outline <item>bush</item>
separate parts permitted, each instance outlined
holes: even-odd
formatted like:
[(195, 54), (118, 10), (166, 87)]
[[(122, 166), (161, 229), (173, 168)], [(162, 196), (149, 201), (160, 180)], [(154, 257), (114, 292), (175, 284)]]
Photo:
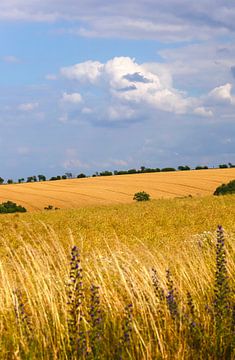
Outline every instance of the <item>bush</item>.
[(44, 210), (57, 210), (60, 209), (51, 205), (46, 206), (48, 207), (44, 207)]
[(169, 167), (165, 168), (162, 168), (161, 171), (163, 172), (167, 172), (176, 171), (176, 169), (174, 168)]
[(214, 191), (214, 195), (220, 195), (231, 194), (235, 194), (235, 180), (230, 181), (228, 184), (223, 184), (216, 188), (215, 193)]
[(0, 203), (0, 213), (9, 213), (22, 212), (26, 212), (27, 210), (23, 207), (21, 205), (17, 205), (16, 203), (9, 201), (5, 202), (4, 201), (1, 205)]
[(133, 200), (140, 201), (149, 201), (150, 199), (150, 195), (144, 191), (140, 192), (138, 192), (134, 194)]
[(201, 170), (208, 169), (208, 166), (197, 166), (196, 165), (195, 170)]

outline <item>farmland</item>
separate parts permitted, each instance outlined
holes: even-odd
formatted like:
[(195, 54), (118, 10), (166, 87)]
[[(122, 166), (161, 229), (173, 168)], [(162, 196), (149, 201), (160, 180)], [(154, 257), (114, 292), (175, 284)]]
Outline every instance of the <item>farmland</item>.
[[(235, 301), (234, 296), (235, 260), (235, 195), (211, 196), (217, 186), (234, 178), (235, 169), (169, 173), (144, 174), (57, 181), (1, 186), (1, 200), (12, 200), (28, 207), (29, 213), (0, 215), (0, 359), (38, 359), (42, 360), (111, 359), (117, 360), (188, 359), (213, 359), (233, 359), (235, 350), (234, 337), (234, 318)], [(147, 202), (133, 202), (133, 194), (140, 189), (150, 193), (154, 200)], [(38, 211), (49, 203), (62, 208), (56, 211)], [(223, 229), (217, 227), (222, 223)]]
[[(234, 288), (235, 268), (235, 222), (235, 202), (234, 195), (216, 197), (210, 196), (159, 199), (144, 203), (119, 204), (83, 207), (76, 209), (62, 209), (58, 211), (3, 215), (0, 219), (1, 236), (0, 241), (0, 339), (1, 359), (142, 359), (182, 359), (203, 358), (206, 353), (208, 359), (232, 359), (234, 354), (232, 326), (226, 317), (229, 294), (228, 290), (218, 290), (223, 294), (220, 310), (224, 317), (218, 329), (218, 316), (213, 307), (214, 297), (220, 283), (220, 277), (216, 283), (215, 273), (224, 257), (223, 248), (219, 250), (221, 254), (216, 266), (216, 229), (218, 224), (223, 224), (226, 251), (229, 286)], [(224, 349), (233, 351), (228, 357)], [(48, 184), (34, 184), (42, 187)], [(217, 348), (217, 341), (223, 344)]]
[(0, 186), (0, 202), (9, 200), (20, 204), (28, 210), (35, 211), (40, 210), (49, 205), (63, 209), (82, 207), (89, 205), (120, 204), (131, 203), (133, 198), (133, 193), (144, 190), (149, 193), (153, 199), (181, 197), (190, 195), (195, 196), (202, 196), (212, 194), (216, 187), (235, 178), (235, 168), (229, 169), (215, 169), (205, 170), (183, 171), (164, 173), (137, 174), (118, 176), (63, 180), (42, 182), (20, 184), (4, 185)]

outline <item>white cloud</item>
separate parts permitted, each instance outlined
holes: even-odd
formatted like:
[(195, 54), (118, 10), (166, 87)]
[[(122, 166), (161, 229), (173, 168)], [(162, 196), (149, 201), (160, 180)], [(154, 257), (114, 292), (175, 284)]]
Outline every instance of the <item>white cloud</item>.
[(62, 165), (67, 170), (86, 169), (89, 169), (90, 165), (88, 163), (84, 163), (79, 159), (75, 158), (71, 158), (64, 161)]
[[(53, 22), (62, 20), (75, 22), (75, 28), (70, 29), (70, 32), (77, 33), (81, 36), (138, 38), (153, 39), (168, 41), (173, 41), (195, 39), (205, 39), (234, 32), (234, 17), (235, 11), (234, 2), (222, 0), (217, 0), (212, 4), (211, 0), (198, 0), (197, 3), (191, 1), (179, 0), (150, 0), (146, 1), (140, 0), (120, 0), (116, 3), (109, 0), (79, 0), (79, 7), (77, 0), (58, 0), (55, 7), (55, 0), (1, 0), (0, 7), (0, 20), (35, 21)], [(76, 21), (80, 22), (80, 27), (76, 26)]]
[(200, 104), (197, 99), (189, 97), (183, 92), (176, 89), (172, 86), (172, 81), (169, 71), (166, 76), (166, 69), (160, 71), (160, 75), (157, 74), (157, 65), (153, 72), (153, 65), (148, 67), (146, 64), (138, 64), (135, 60), (128, 57), (116, 57), (103, 64), (96, 61), (89, 61), (65, 68), (61, 68), (61, 74), (68, 79), (75, 79), (80, 82), (91, 82), (93, 86), (92, 90), (100, 91), (107, 94), (108, 103), (105, 104), (105, 113), (110, 120), (127, 119), (134, 117), (139, 108), (144, 106), (148, 109), (156, 109), (179, 114), (192, 113)]
[(29, 112), (35, 110), (37, 107), (38, 109), (39, 104), (38, 102), (34, 102), (32, 103), (23, 103), (18, 106), (18, 109), (22, 111)]
[(15, 56), (11, 55), (6, 55), (8, 56), (5, 56), (1, 59), (5, 62), (14, 64), (12, 63), (19, 63), (20, 61), (20, 59)]
[(88, 107), (85, 107), (80, 111), (84, 114), (92, 114), (93, 112), (93, 110), (92, 109)]
[(176, 86), (188, 89), (193, 89), (197, 91), (197, 93), (207, 93), (212, 88), (224, 83), (231, 82), (233, 75), (233, 67), (235, 64), (235, 45), (231, 42), (224, 42), (208, 41), (206, 42), (202, 42), (195, 44), (188, 44), (182, 47), (172, 48), (162, 50), (158, 53), (162, 56), (164, 62), (161, 67), (172, 74)]
[(209, 109), (207, 109), (203, 107), (197, 107), (194, 111), (195, 114), (198, 115), (208, 117), (212, 117), (213, 115), (213, 111)]
[(232, 85), (231, 83), (227, 83), (227, 84), (220, 86), (219, 86), (215, 88), (209, 93), (209, 97), (216, 100), (220, 102), (230, 103), (231, 104), (235, 104), (235, 95), (234, 97), (231, 93), (232, 89)]
[(99, 78), (101, 74), (103, 66), (100, 62), (96, 61), (90, 61), (91, 60), (69, 67), (65, 67), (61, 69), (61, 75), (71, 80), (77, 80), (84, 81), (84, 82), (88, 81), (92, 83), (96, 83), (96, 82)]
[(82, 96), (78, 93), (69, 93), (71, 94), (64, 92), (62, 96), (62, 101), (70, 103), (75, 104), (81, 103), (82, 100)]

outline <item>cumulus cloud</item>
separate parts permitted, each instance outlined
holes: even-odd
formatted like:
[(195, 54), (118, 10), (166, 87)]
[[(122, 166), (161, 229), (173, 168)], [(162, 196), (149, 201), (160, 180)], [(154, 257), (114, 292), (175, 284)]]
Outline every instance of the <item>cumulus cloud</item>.
[[(197, 100), (187, 96), (187, 94), (172, 87), (168, 73), (168, 80), (162, 81), (162, 77), (158, 75), (156, 69), (149, 70), (147, 66), (137, 63), (135, 60), (128, 57), (116, 57), (103, 64), (96, 61), (89, 61), (65, 68), (61, 69), (61, 75), (70, 80), (75, 79), (79, 82), (84, 82), (93, 84), (92, 89), (101, 90), (109, 94), (109, 104), (104, 104), (107, 108), (106, 113), (111, 120), (115, 120), (121, 117), (126, 119), (134, 117), (138, 107), (147, 106), (145, 107), (179, 114), (183, 114), (192, 112), (197, 104)], [(207, 115), (205, 111), (203, 115)]]
[(81, 103), (82, 99), (82, 95), (81, 97), (80, 93), (68, 93), (64, 92), (62, 96), (62, 101), (65, 102), (73, 104), (76, 104)]
[(219, 86), (215, 88), (209, 93), (209, 97), (216, 100), (220, 102), (230, 103), (231, 104), (235, 104), (235, 95), (234, 97), (231, 93), (232, 89), (232, 84), (228, 83), (227, 84), (220, 86)]
[(25, 112), (29, 112), (35, 110), (37, 107), (38, 109), (39, 103), (37, 102), (33, 102), (31, 103), (23, 103), (18, 106), (18, 109)]
[(71, 80), (79, 80), (85, 82), (89, 81), (91, 83), (96, 83), (100, 76), (102, 72), (103, 64), (97, 61), (88, 61), (69, 67), (65, 67), (61, 69), (61, 74), (65, 77)]

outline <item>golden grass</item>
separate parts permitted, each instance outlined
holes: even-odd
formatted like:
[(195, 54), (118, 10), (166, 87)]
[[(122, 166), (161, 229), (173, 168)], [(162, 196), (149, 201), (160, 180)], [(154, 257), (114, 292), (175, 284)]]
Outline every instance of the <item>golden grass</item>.
[[(113, 342), (121, 333), (119, 322), (123, 315), (126, 304), (131, 302), (134, 306), (134, 340), (140, 346), (135, 359), (184, 359), (191, 358), (184, 340), (177, 335), (166, 308), (161, 309), (165, 321), (154, 312), (158, 307), (158, 300), (154, 295), (151, 277), (151, 267), (155, 268), (163, 285), (166, 285), (165, 272), (167, 268), (171, 269), (180, 297), (186, 300), (186, 292), (190, 291), (195, 301), (196, 307), (199, 311), (203, 310), (212, 293), (215, 268), (215, 229), (220, 222), (225, 229), (228, 252), (228, 267), (230, 279), (235, 279), (235, 245), (234, 241), (235, 227), (235, 196), (231, 196), (172, 199), (161, 199), (145, 203), (92, 207), (76, 209), (9, 215), (1, 215), (0, 223), (0, 359), (69, 359), (67, 351), (68, 343), (66, 282), (68, 281), (70, 254), (72, 245), (76, 244), (80, 250), (84, 275), (84, 283), (88, 295), (90, 283), (99, 284), (102, 309), (106, 311), (106, 330), (113, 327), (110, 337), (105, 338), (106, 359), (112, 359)], [(17, 324), (14, 308), (16, 304), (16, 288), (22, 292), (28, 318), (31, 324), (34, 350), (30, 348), (30, 341), (27, 334)], [(150, 340), (152, 332), (158, 338), (158, 347)], [(19, 355), (22, 350), (31, 355), (23, 357)], [(88, 299), (83, 308), (89, 307)]]
[(174, 172), (124, 175), (119, 176), (76, 179), (36, 183), (6, 185), (0, 186), (0, 202), (11, 200), (26, 207), (27, 210), (40, 210), (49, 205), (61, 208), (72, 208), (83, 207), (87, 205), (119, 204), (132, 202), (134, 193), (141, 191), (145, 191), (149, 193), (153, 199), (186, 196), (190, 194), (193, 196), (202, 196), (212, 194), (216, 187), (235, 178), (235, 168), (230, 169), (215, 169)]

